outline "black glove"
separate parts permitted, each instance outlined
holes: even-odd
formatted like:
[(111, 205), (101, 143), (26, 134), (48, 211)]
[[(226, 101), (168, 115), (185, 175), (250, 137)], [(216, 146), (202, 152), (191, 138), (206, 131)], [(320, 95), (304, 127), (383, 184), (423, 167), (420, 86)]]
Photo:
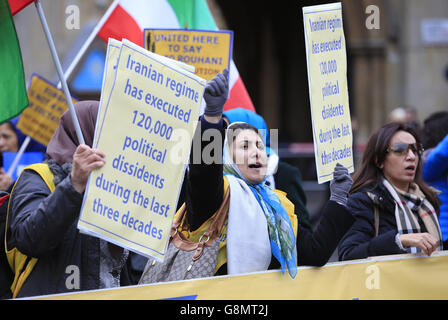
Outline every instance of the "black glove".
[(224, 105), (228, 97), (229, 85), (228, 77), (229, 73), (228, 69), (224, 69), (223, 74), (219, 73), (211, 80), (207, 84), (204, 93), (204, 97), (206, 104), (204, 114), (208, 116), (221, 116), (222, 114)]
[(348, 172), (348, 169), (341, 164), (337, 163), (334, 172), (334, 179), (330, 183), (330, 187), (331, 195), (329, 199), (337, 202), (342, 205), (346, 206), (348, 197), (348, 194), (353, 183), (352, 179)]

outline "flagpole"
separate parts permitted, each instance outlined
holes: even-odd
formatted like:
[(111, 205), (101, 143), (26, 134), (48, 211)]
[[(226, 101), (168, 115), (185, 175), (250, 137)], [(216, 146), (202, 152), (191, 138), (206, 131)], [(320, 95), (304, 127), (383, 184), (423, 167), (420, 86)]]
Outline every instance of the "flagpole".
[[(68, 79), (75, 68), (84, 55), (91, 44), (97, 35), (100, 30), (103, 26), (114, 10), (117, 6), (120, 0), (115, 0), (110, 6), (103, 16), (92, 31), (75, 57), (72, 61), (70, 65), (67, 69), (64, 74), (64, 79)], [(60, 88), (61, 86), (61, 82), (59, 82), (57, 87)]]
[(29, 144), (31, 140), (32, 139), (28, 136), (26, 136), (26, 137), (14, 159), (10, 167), (7, 172), (8, 176), (12, 176), (12, 174), (16, 168), (25, 150)]
[(52, 56), (54, 62), (61, 82), (62, 86), (68, 105), (71, 115), (72, 120), (75, 128), (78, 140), (80, 144), (85, 144), (85, 143), (76, 113), (73, 104), (70, 92), (69, 91), (66, 80), (63, 73), (62, 69), (55, 46), (44, 14), (40, 0), (36, 0), (35, 4), (44, 32), (46, 36), (47, 40)]

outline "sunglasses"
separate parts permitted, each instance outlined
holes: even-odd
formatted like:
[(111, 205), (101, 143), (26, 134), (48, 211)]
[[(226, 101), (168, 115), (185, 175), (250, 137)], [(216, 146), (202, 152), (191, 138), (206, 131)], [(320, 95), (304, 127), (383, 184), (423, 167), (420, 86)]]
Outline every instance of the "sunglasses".
[(399, 155), (407, 155), (410, 149), (415, 154), (421, 155), (423, 153), (424, 149), (420, 144), (415, 143), (411, 144), (401, 143), (397, 143), (387, 149), (387, 152), (391, 152), (391, 151)]

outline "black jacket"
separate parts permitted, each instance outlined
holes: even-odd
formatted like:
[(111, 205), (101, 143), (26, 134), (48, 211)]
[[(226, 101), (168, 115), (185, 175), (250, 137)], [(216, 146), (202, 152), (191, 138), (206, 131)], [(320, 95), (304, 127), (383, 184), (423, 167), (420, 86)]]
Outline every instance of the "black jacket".
[[(298, 265), (323, 266), (328, 260), (338, 245), (339, 241), (350, 227), (354, 221), (353, 217), (345, 207), (333, 201), (328, 201), (323, 210), (323, 216), (314, 233), (298, 224), (297, 242)], [(189, 172), (187, 176), (187, 187), (186, 191), (187, 207), (187, 217), (193, 231), (196, 229), (214, 213), (219, 207), (222, 201), (224, 192), (223, 172), (223, 168), (222, 164), (190, 164)], [(215, 128), (221, 130), (223, 140), (224, 136), (225, 125), (223, 121), (216, 125), (210, 124), (201, 117), (201, 127), (203, 131), (209, 128)], [(270, 269), (276, 269), (281, 266), (274, 257), (269, 268)], [(227, 272), (221, 268), (217, 274), (224, 274)], [(206, 141), (202, 143), (202, 149), (210, 142)]]
[(302, 177), (301, 173), (299, 169), (281, 160), (280, 160), (278, 164), (277, 171), (274, 175), (275, 185), (275, 189), (281, 190), (287, 194), (287, 198), (294, 204), (294, 211), (298, 218), (298, 223), (303, 227), (308, 230), (312, 231), (312, 227), (309, 219), (309, 215), (308, 211), (306, 207), (306, 195), (303, 189), (302, 184)]
[(0, 251), (0, 299), (7, 299), (12, 297), (12, 293), (10, 287), (14, 279), (14, 275), (9, 265), (4, 247), (4, 243), (6, 220), (8, 203), (9, 199), (8, 193), (0, 191), (0, 195), (1, 201), (3, 201), (0, 205), (0, 235), (1, 243), (2, 247)]
[(29, 256), (39, 258), (38, 262), (19, 293), (19, 297), (68, 292), (74, 291), (66, 284), (67, 278), (74, 275), (74, 272), (80, 271), (80, 290), (99, 289), (99, 239), (80, 234), (77, 228), (77, 222), (83, 197), (71, 185), (69, 175), (57, 185), (55, 191), (51, 193), (44, 181), (35, 171), (25, 170), (20, 177), (11, 196), (7, 244), (9, 249), (16, 247), (21, 252)]
[[(52, 194), (39, 174), (32, 170), (26, 170), (21, 174), (11, 195), (8, 225), (7, 242), (9, 250), (15, 247), (22, 253), (39, 259), (33, 270), (19, 292), (19, 297), (70, 292), (81, 290), (91, 290), (100, 288), (100, 239), (79, 232), (77, 224), (83, 196), (74, 189), (70, 181), (70, 175), (58, 175), (62, 170), (54, 171), (54, 167), (50, 167), (52, 171), (60, 180)], [(79, 274), (79, 286), (76, 278)]]
[[(340, 260), (364, 259), (371, 256), (378, 256), (404, 253), (395, 242), (395, 237), (398, 232), (395, 216), (395, 203), (392, 197), (383, 184), (380, 181), (376, 186), (372, 185), (363, 188), (359, 191), (349, 196), (348, 207), (354, 216), (356, 221), (341, 241), (338, 250)], [(378, 236), (375, 238), (374, 215), (374, 204), (366, 192), (370, 192), (377, 198), (379, 217), (379, 225)], [(421, 227), (421, 232), (426, 232), (426, 228), (419, 217), (419, 223)]]

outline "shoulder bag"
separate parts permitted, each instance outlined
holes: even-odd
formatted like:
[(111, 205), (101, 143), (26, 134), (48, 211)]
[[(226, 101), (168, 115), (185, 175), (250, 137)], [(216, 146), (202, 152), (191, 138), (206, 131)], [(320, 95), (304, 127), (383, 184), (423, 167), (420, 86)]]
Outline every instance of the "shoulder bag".
[(222, 204), (215, 214), (211, 217), (212, 221), (207, 229), (201, 236), (198, 242), (194, 242), (188, 239), (185, 233), (189, 234), (189, 227), (186, 221), (186, 208), (185, 204), (180, 208), (180, 212), (173, 224), (167, 250), (163, 262), (157, 262), (155, 259), (149, 258), (141, 277), (139, 284), (147, 284), (159, 282), (175, 281), (213, 276), (217, 260), (219, 241), (219, 235), (228, 215), (230, 195), (230, 188), (227, 188)]

